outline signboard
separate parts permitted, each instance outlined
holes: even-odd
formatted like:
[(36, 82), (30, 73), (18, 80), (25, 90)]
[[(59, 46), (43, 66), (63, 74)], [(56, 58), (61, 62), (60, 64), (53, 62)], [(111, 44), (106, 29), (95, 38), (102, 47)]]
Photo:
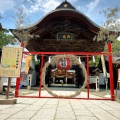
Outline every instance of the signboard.
[(63, 33), (62, 31), (62, 33), (61, 32), (57, 33), (57, 34), (56, 38), (57, 36), (57, 40), (73, 40), (75, 38), (75, 34), (71, 33), (66, 33), (68, 32)]
[(2, 52), (1, 67), (0, 72), (0, 76), (3, 77), (20, 77), (21, 62), (22, 58), (22, 52), (23, 48), (21, 47), (5, 47), (7, 46), (3, 47)]

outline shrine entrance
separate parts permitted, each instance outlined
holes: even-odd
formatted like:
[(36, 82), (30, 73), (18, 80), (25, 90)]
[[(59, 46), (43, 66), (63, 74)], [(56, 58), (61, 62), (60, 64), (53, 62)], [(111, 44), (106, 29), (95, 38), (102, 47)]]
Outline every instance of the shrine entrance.
[[(89, 72), (91, 68), (89, 63), (92, 58), (96, 56), (100, 56), (103, 55), (108, 57), (109, 61), (109, 72), (110, 76), (109, 80), (111, 96), (110, 98), (106, 98), (102, 97), (102, 99), (107, 99), (114, 100), (114, 89), (112, 67), (112, 62), (111, 43), (107, 43), (108, 41), (101, 40), (99, 42), (95, 39), (98, 34), (100, 30), (100, 27), (90, 20), (87, 16), (80, 12), (75, 9), (68, 1), (64, 1), (53, 11), (52, 11), (45, 16), (36, 23), (23, 29), (10, 29), (14, 36), (22, 43), (27, 42), (26, 48), (27, 48), (29, 52), (24, 52), (22, 53), (28, 55), (30, 54), (34, 56), (36, 55), (39, 56), (40, 63), (39, 72), (39, 79), (40, 79), (36, 94), (31, 96), (32, 93), (28, 95), (20, 95), (18, 94), (20, 82), (20, 78), (17, 79), (15, 97), (31, 97), (44, 98), (48, 97), (53, 98), (60, 98), (83, 99), (101, 99), (101, 98), (90, 95), (92, 85), (99, 87), (99, 82), (98, 77), (94, 76)], [(60, 90), (63, 91), (62, 89), (71, 86), (71, 87), (66, 94), (59, 92), (58, 89), (63, 88)], [(24, 31), (28, 31), (26, 32), (30, 34), (25, 38), (29, 37), (27, 41), (24, 41)], [(106, 42), (108, 45), (108, 52), (103, 52)], [(57, 86), (57, 90), (54, 91), (52, 90)], [(72, 87), (75, 89), (71, 92)], [(104, 77), (102, 81), (104, 84)], [(50, 57), (51, 61), (48, 61)], [(82, 93), (86, 93), (81, 96)], [(44, 91), (47, 90), (47, 92)]]
[[(106, 53), (96, 53), (98, 52), (90, 53), (91, 52), (87, 53), (83, 52), (84, 53), (79, 52), (69, 53), (70, 52), (65, 52), (64, 54), (61, 52), (46, 52), (48, 53), (42, 52), (24, 52), (24, 54), (30, 54), (37, 55), (35, 54), (41, 55), (41, 59), (40, 76), (40, 83), (38, 92), (35, 96), (27, 95), (20, 95), (18, 94), (19, 88), (20, 79), (18, 77), (16, 89), (16, 94), (15, 92), (16, 97), (29, 97), (34, 98), (32, 97), (39, 98), (61, 98), (78, 99), (92, 99), (109, 100), (113, 100), (114, 96), (113, 87), (113, 80), (111, 76), (110, 81), (110, 87), (111, 93), (112, 93), (110, 98), (98, 97), (97, 98), (94, 96), (90, 94), (90, 83), (89, 66), (89, 58), (94, 55), (95, 56), (100, 55), (104, 55), (108, 56), (109, 60), (109, 69), (111, 74), (112, 74), (111, 63), (111, 56), (110, 52)], [(61, 81), (60, 80), (62, 88), (60, 91), (59, 87), (60, 86), (57, 86), (57, 90), (53, 89), (54, 88), (56, 84), (52, 84), (52, 81), (53, 83), (55, 82), (53, 77), (55, 77), (55, 70), (59, 71), (61, 69), (56, 68), (55, 65), (56, 67), (59, 63), (57, 62), (62, 58), (66, 58), (70, 59), (71, 65), (75, 65), (80, 66), (77, 68), (81, 68), (83, 76), (83, 85), (78, 88), (75, 87), (76, 80), (75, 82), (71, 84), (72, 87), (69, 86), (69, 83), (67, 86), (71, 87), (70, 88), (70, 89), (64, 91), (67, 91), (67, 94), (66, 94), (63, 92), (61, 90), (65, 88), (66, 82), (65, 80), (65, 83), (61, 83), (63, 82)], [(52, 55), (51, 60), (52, 61), (44, 62), (44, 57), (46, 54), (50, 56)], [(85, 65), (79, 61), (79, 57), (81, 57), (81, 56), (86, 58), (86, 65)], [(64, 75), (65, 73), (63, 72), (67, 71), (66, 68), (62, 68), (61, 71), (64, 73), (59, 73), (59, 75)], [(52, 68), (50, 72), (48, 68), (50, 65), (54, 67), (55, 69), (54, 71)], [(47, 72), (51, 74), (51, 78), (46, 78)], [(48, 96), (44, 95), (45, 94), (43, 90), (43, 89), (47, 91), (48, 92)], [(84, 94), (81, 92), (85, 92), (86, 93), (86, 97), (85, 95), (79, 97), (79, 95)], [(111, 47), (111, 43), (108, 43), (108, 49), (112, 48)], [(48, 86), (46, 82), (51, 83), (51, 87)], [(71, 71), (72, 75), (75, 75), (75, 74), (75, 72)], [(69, 70), (68, 72), (68, 76), (66, 72), (66, 77), (69, 76)], [(74, 76), (74, 80), (75, 79), (77, 78)], [(73, 90), (72, 88), (76, 88), (76, 89)], [(67, 62), (66, 66), (68, 64)], [(58, 74), (57, 72), (56, 76)], [(79, 81), (81, 81), (80, 78)], [(41, 86), (43, 85), (44, 87)]]
[[(45, 64), (42, 71), (42, 80), (45, 91), (46, 89), (48, 93), (55, 97), (69, 97), (67, 98), (77, 96), (84, 88), (85, 90), (85, 88), (87, 84), (87, 75), (85, 67), (83, 64), (84, 63), (79, 63), (79, 61), (77, 57), (77, 56), (71, 54), (67, 55), (69, 54), (65, 55), (57, 55), (53, 56), (52, 60), (51, 58), (51, 63), (46, 63)], [(69, 71), (67, 71), (67, 69), (70, 70), (71, 66), (74, 65), (78, 65), (82, 70), (84, 77), (84, 82), (81, 88), (79, 88), (74, 94), (66, 95), (68, 96), (60, 95), (56, 94), (49, 89), (46, 85), (46, 84), (45, 80), (47, 79), (43, 80), (48, 67), (50, 64), (53, 66), (58, 66), (58, 67), (54, 69), (57, 69), (57, 73), (58, 71), (60, 72), (64, 72), (62, 73), (58, 73), (54, 75), (57, 75), (66, 77), (65, 78), (65, 79), (63, 82), (62, 78), (61, 81), (58, 81), (62, 83), (63, 86), (65, 81), (66, 85), (67, 84), (67, 80), (66, 78), (71, 75), (69, 75)], [(73, 81), (72, 80), (73, 84), (71, 85), (74, 85), (74, 82), (76, 83), (76, 81)], [(76, 78), (74, 75), (73, 77)], [(48, 82), (49, 84), (50, 79)], [(64, 73), (65, 71), (67, 73)], [(74, 73), (72, 72), (71, 72), (72, 74)], [(65, 60), (66, 58), (66, 62)], [(75, 73), (73, 74), (75, 75)], [(55, 76), (57, 77), (59, 76)], [(68, 60), (70, 61), (67, 61)]]

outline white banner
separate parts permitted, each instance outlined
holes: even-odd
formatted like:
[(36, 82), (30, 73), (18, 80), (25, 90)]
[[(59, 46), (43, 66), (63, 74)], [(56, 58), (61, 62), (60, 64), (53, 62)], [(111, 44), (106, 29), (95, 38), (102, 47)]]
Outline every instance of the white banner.
[(101, 59), (103, 71), (104, 77), (107, 77), (107, 73), (105, 63), (104, 57), (105, 56), (101, 55)]

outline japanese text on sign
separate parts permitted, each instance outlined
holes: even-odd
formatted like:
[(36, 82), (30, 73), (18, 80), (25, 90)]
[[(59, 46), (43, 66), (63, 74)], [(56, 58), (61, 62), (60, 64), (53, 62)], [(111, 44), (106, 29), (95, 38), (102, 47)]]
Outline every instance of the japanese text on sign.
[(17, 48), (19, 47), (5, 47), (7, 46), (3, 47), (2, 52), (2, 56), (1, 67), (0, 76), (5, 77), (20, 77), (21, 62), (22, 56), (22, 47)]

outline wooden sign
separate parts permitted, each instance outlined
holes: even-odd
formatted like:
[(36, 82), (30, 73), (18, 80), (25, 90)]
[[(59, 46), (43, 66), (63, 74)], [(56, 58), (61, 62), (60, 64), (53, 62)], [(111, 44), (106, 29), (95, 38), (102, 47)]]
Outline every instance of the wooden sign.
[(2, 54), (1, 65), (0, 76), (3, 77), (20, 77), (21, 62), (22, 58), (22, 52), (23, 48), (21, 47), (8, 47), (4, 46), (2, 50)]

